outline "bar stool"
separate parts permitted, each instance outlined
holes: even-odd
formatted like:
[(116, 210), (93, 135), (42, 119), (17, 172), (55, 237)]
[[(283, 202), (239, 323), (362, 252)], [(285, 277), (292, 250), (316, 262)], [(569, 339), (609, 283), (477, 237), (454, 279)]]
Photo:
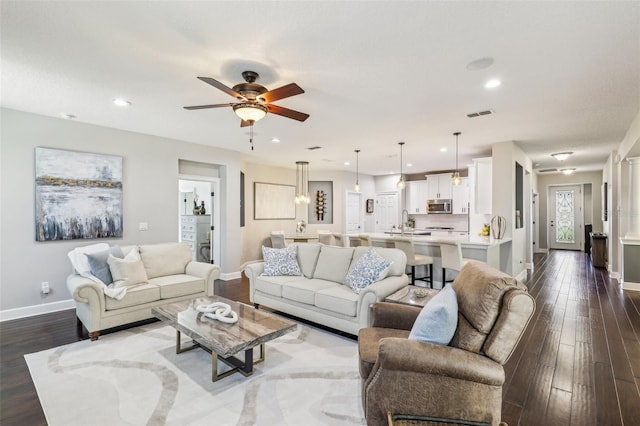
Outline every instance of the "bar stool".
[(371, 242), (369, 234), (359, 234), (358, 236), (360, 240), (360, 245), (363, 246), (371, 246)]
[(444, 240), (439, 240), (441, 255), (443, 288), (446, 282), (453, 282), (453, 280), (446, 281), (446, 269), (451, 269), (459, 272), (462, 268), (470, 259), (464, 259), (462, 256), (461, 246), (459, 242)]
[(359, 236), (348, 236), (349, 243), (349, 247), (357, 247), (362, 245)]
[(335, 242), (334, 245), (341, 247), (345, 247), (344, 235), (340, 233), (334, 233), (332, 234)]
[(333, 237), (330, 231), (318, 231), (318, 235), (319, 243), (326, 245), (332, 245), (333, 241)]
[(286, 248), (284, 236), (284, 231), (272, 231), (270, 235), (271, 243), (272, 248)]
[[(420, 254), (416, 254), (414, 246), (413, 239), (408, 237), (394, 237), (393, 239), (395, 247), (401, 250), (406, 254), (407, 260), (407, 265), (411, 267), (411, 285), (415, 285), (415, 279), (427, 282), (428, 277), (428, 282), (431, 288), (433, 288), (433, 257)], [(425, 265), (425, 271), (428, 264), (429, 267), (429, 274), (430, 275), (418, 278), (415, 277), (415, 266)]]

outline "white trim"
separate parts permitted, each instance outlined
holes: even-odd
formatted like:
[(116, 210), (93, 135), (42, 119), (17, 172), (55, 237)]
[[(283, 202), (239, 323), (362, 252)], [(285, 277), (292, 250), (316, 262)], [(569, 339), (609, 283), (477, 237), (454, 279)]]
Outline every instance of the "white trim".
[(532, 273), (534, 270), (534, 263), (526, 263), (525, 265), (525, 269), (528, 270), (530, 270)]
[(526, 280), (527, 276), (527, 270), (525, 269), (523, 269), (515, 278), (520, 281), (522, 281)]
[(241, 277), (241, 272), (239, 271), (235, 271), (237, 272), (225, 273), (221, 273), (220, 278), (221, 280), (226, 281), (237, 279), (240, 279)]
[(611, 278), (615, 279), (619, 281), (621, 281), (621, 276), (619, 272), (612, 271), (611, 270), (609, 274), (610, 278)]
[(624, 282), (622, 286), (623, 290), (629, 290), (636, 291), (640, 291), (640, 283), (626, 282)]
[(537, 248), (539, 249), (536, 249), (535, 253), (544, 254), (548, 253), (548, 249), (541, 248)]
[(0, 322), (34, 316), (61, 311), (65, 310), (74, 309), (76, 305), (73, 299), (66, 300), (55, 302), (12, 309), (0, 311)]

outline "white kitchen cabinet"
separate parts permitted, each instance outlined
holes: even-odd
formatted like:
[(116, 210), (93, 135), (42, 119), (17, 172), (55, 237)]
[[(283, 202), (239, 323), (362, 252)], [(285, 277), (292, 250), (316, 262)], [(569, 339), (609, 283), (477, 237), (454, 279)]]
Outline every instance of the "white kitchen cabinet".
[(427, 184), (427, 180), (421, 180), (417, 181), (407, 181), (407, 201), (406, 205), (409, 214), (427, 214), (426, 203), (428, 197)]
[(208, 236), (208, 232), (211, 228), (211, 215), (183, 215), (181, 218), (181, 236), (180, 241), (189, 245), (191, 249), (194, 261), (209, 262), (207, 258), (207, 254), (210, 253), (210, 242)]
[(475, 177), (475, 188), (473, 188), (475, 195), (475, 202), (474, 206), (476, 214), (491, 214), (492, 208), (492, 158), (486, 158), (474, 159)]
[(452, 183), (451, 185), (452, 173), (444, 173), (442, 174), (435, 174), (426, 176), (427, 188), (427, 195), (428, 199), (452, 199)]
[(452, 185), (452, 214), (469, 214), (469, 203), (470, 199), (469, 188), (469, 178), (463, 177), (461, 182), (459, 186)]

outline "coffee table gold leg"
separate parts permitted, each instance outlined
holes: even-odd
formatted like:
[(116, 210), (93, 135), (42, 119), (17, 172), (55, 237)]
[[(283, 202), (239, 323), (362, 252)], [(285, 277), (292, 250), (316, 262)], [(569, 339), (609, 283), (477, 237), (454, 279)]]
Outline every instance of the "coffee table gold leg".
[(266, 355), (265, 350), (266, 348), (265, 343), (261, 343), (260, 346), (260, 356), (259, 358), (254, 360), (253, 363), (253, 364), (257, 364), (263, 362), (265, 359)]

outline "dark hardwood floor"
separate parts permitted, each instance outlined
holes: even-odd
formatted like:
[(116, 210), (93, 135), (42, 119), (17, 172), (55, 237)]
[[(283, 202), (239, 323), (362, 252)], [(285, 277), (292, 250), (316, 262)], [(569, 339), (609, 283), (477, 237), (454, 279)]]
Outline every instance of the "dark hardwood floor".
[[(640, 375), (640, 292), (623, 292), (615, 280), (610, 280), (604, 270), (594, 269), (585, 253), (566, 251), (553, 251), (546, 255), (536, 255), (534, 272), (525, 281), (537, 304), (536, 312), (515, 352), (505, 366), (506, 376), (503, 404), (503, 420), (510, 425), (622, 425), (640, 424), (640, 394), (637, 386)], [(0, 425), (46, 425), (23, 355), (70, 343), (79, 340), (74, 311), (64, 311), (45, 315), (0, 323)], [(244, 279), (226, 282), (216, 281), (216, 294), (248, 303), (248, 280)]]

